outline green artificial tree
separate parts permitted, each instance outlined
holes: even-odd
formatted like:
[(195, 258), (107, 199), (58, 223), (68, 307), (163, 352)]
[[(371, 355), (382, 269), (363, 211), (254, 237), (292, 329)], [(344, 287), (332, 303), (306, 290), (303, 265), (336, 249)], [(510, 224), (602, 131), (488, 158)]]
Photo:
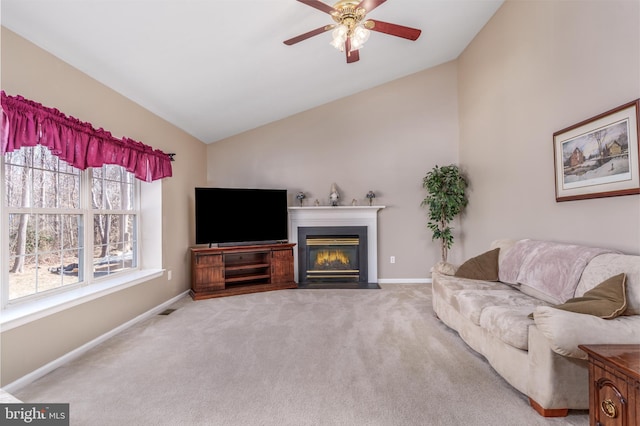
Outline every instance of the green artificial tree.
[(467, 181), (462, 175), (458, 166), (454, 165), (439, 167), (436, 165), (423, 179), (423, 188), (427, 189), (428, 195), (422, 202), (422, 206), (427, 206), (429, 210), (427, 227), (433, 232), (432, 240), (441, 240), (441, 249), (442, 261), (446, 263), (448, 251), (453, 244), (452, 226), (451, 228), (448, 223), (464, 209), (468, 202), (466, 195)]

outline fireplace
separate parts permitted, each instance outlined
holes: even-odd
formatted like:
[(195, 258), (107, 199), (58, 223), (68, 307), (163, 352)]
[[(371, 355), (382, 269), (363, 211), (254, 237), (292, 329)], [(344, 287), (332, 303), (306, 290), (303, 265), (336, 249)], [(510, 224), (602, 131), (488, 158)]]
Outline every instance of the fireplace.
[(298, 261), (299, 283), (324, 283), (329, 282), (368, 283), (367, 238), (367, 226), (346, 226), (344, 227), (298, 227)]
[[(365, 280), (370, 284), (377, 284), (378, 280), (377, 247), (377, 239), (378, 231), (377, 220), (378, 212), (386, 207), (382, 206), (316, 206), (312, 207), (303, 206), (299, 207), (289, 207), (289, 242), (294, 244), (298, 247), (294, 252), (294, 275), (296, 282), (300, 284), (303, 281), (306, 269), (300, 270), (300, 258), (306, 255), (306, 250), (300, 250), (300, 244), (306, 244), (306, 237), (299, 239), (299, 228), (316, 227), (328, 228), (359, 227), (366, 228), (366, 241), (360, 237), (359, 246), (367, 245), (360, 249), (365, 251), (359, 258), (359, 268), (362, 274), (363, 264), (366, 269), (366, 278), (362, 277), (358, 279)], [(363, 283), (355, 283), (359, 289)], [(313, 286), (320, 286), (320, 284), (313, 284)]]
[(360, 272), (358, 251), (359, 239), (357, 236), (331, 237), (321, 237), (308, 237), (306, 241), (307, 247), (307, 261), (303, 268), (306, 268), (305, 276), (307, 281), (322, 281), (338, 279), (348, 281), (359, 281)]

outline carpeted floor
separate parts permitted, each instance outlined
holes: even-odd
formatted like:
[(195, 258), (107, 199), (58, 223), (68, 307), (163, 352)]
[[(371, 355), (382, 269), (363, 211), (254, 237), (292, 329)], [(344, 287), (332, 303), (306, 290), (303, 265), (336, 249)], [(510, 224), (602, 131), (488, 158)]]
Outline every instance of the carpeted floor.
[(434, 317), (431, 305), (431, 288), (426, 284), (404, 285), (381, 285), (381, 290), (285, 290), (197, 301), (186, 298), (171, 307), (177, 309), (169, 315), (159, 315), (125, 331), (86, 354), (15, 393), (17, 397), (27, 402), (70, 402), (71, 425), (346, 425), (537, 425), (588, 425), (587, 411), (572, 412), (564, 419), (543, 419), (530, 408), (526, 398), (501, 379), (488, 364)]

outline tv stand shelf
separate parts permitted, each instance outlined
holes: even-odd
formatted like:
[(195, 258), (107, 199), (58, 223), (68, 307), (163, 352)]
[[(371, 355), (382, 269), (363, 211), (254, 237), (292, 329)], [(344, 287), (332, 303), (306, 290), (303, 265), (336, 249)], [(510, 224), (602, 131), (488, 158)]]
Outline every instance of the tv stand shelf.
[(293, 275), (293, 248), (296, 244), (283, 243), (277, 244), (208, 248), (190, 248), (192, 271), (190, 294), (194, 300), (265, 291), (292, 288), (297, 288)]

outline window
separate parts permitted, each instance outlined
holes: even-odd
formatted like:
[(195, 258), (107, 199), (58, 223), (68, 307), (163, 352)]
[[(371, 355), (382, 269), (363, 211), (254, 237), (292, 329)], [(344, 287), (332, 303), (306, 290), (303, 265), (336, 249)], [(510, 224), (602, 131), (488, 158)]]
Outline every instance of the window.
[(93, 207), (93, 249), (92, 272), (94, 277), (99, 277), (135, 267), (137, 263), (137, 223), (138, 213), (132, 208), (135, 204), (135, 179), (132, 174), (126, 171), (121, 166), (105, 165), (100, 169), (90, 169), (91, 177), (91, 203)]
[(9, 304), (91, 284), (107, 276), (138, 269), (139, 241), (138, 231), (140, 214), (139, 201), (139, 184), (133, 175), (119, 166), (108, 165), (83, 171), (70, 166), (55, 156), (45, 147), (39, 145), (34, 147), (25, 147), (4, 155), (3, 161), (4, 185), (3, 228), (8, 230), (1, 243), (8, 244), (7, 256), (2, 258), (4, 276), (2, 287), (4, 307)]

